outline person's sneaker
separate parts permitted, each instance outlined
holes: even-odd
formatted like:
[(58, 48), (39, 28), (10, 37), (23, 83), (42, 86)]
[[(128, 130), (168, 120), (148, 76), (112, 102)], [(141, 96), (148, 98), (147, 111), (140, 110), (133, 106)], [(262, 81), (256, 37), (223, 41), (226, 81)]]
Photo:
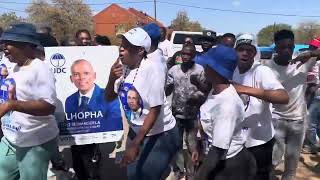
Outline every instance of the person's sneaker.
[(318, 152), (319, 151), (315, 148), (312, 148), (308, 146), (304, 146), (302, 149), (302, 153), (305, 154), (317, 154)]

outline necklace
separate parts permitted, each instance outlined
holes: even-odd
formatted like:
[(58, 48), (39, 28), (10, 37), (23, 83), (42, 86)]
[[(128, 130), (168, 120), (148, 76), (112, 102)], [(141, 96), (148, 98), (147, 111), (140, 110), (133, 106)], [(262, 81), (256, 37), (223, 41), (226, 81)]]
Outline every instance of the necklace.
[[(125, 67), (125, 69), (124, 78), (123, 78), (121, 83), (120, 88), (123, 88), (123, 86), (125, 82), (125, 80), (129, 74), (128, 71), (128, 67)], [(133, 86), (133, 82), (134, 83), (139, 70), (141, 62), (140, 62), (137, 69), (136, 70), (132, 83)]]

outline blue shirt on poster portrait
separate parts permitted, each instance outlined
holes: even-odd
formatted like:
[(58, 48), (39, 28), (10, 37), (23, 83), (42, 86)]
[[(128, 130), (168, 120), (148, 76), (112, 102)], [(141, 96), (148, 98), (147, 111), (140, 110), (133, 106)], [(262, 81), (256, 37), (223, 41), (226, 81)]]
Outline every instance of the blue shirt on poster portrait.
[[(84, 111), (80, 109), (80, 95), (79, 91), (78, 91), (71, 95), (66, 99), (65, 106), (65, 110), (67, 118), (70, 122), (80, 122), (93, 120), (97, 120), (101, 122), (101, 128), (92, 129), (89, 133), (101, 132), (112, 131), (123, 130), (122, 120), (119, 100), (117, 99), (111, 102), (107, 102), (105, 99), (105, 91), (97, 85), (95, 85), (91, 98), (89, 100), (87, 109), (82, 114), (78, 114)], [(77, 133), (73, 133), (74, 128), (67, 134), (79, 134)]]

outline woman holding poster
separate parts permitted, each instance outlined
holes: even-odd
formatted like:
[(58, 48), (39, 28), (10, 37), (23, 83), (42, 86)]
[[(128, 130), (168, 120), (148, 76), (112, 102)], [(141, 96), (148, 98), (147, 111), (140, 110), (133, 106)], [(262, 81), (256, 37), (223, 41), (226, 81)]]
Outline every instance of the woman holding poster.
[(166, 100), (164, 90), (166, 74), (165, 65), (162, 61), (154, 58), (162, 58), (162, 53), (150, 53), (151, 43), (151, 39), (147, 33), (141, 28), (135, 28), (122, 35), (122, 42), (120, 48), (120, 56), (112, 67), (109, 78), (108, 84), (106, 88), (106, 97), (108, 101), (112, 101), (119, 95), (120, 100), (130, 126), (126, 151), (122, 159), (121, 164), (127, 167), (128, 180), (159, 180), (164, 171), (167, 169), (173, 157), (176, 153), (179, 147), (179, 135), (175, 120), (173, 116), (168, 103)]
[(49, 67), (42, 61), (35, 57), (36, 46), (40, 45), (37, 39), (36, 31), (34, 25), (23, 23), (11, 26), (8, 30), (4, 31), (0, 39), (4, 46), (4, 52), (9, 61), (16, 64), (8, 78), (13, 78), (16, 84), (15, 95), (15, 99), (12, 90), (9, 100), (4, 103), (0, 104), (0, 115), (2, 123), (2, 130), (5, 136), (1, 139), (0, 146), (0, 180), (17, 180), (21, 179), (26, 180), (46, 180), (49, 162), (57, 146), (56, 138), (58, 134), (58, 129), (56, 121), (53, 115), (55, 109), (56, 93), (54, 76)]

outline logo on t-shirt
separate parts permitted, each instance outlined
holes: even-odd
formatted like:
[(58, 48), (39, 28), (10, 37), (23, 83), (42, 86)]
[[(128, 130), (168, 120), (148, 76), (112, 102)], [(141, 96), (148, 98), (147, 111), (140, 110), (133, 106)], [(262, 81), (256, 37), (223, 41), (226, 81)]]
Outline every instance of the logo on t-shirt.
[(128, 83), (122, 83), (119, 90), (120, 100), (122, 104), (122, 106), (125, 112), (126, 118), (130, 121), (131, 121), (138, 118), (142, 115), (143, 107), (143, 103), (142, 99), (140, 95), (136, 89), (132, 84)]
[[(16, 86), (15, 80), (12, 78), (6, 78), (8, 79), (0, 80), (0, 103), (4, 103), (8, 101), (10, 96), (16, 97), (15, 96), (17, 95), (13, 94), (10, 95), (10, 93), (15, 92), (14, 90)], [(12, 121), (11, 117), (12, 111), (11, 111), (9, 112), (8, 112), (1, 118), (3, 131), (4, 130), (7, 130), (13, 132), (17, 132), (21, 130), (21, 126)]]
[(175, 64), (182, 64), (183, 62), (181, 55), (178, 55), (175, 60)]

